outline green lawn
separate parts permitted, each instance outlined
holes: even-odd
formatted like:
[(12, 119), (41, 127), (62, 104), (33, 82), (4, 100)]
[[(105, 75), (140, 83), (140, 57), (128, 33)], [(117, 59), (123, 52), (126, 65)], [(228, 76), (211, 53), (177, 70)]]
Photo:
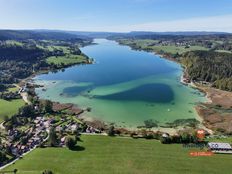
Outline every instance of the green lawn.
[(98, 136), (82, 135), (82, 142), (78, 144), (83, 148), (80, 148), (75, 151), (71, 151), (65, 148), (52, 148), (38, 149), (4, 170), (12, 170), (16, 168), (19, 172), (16, 174), (41, 174), (44, 169), (50, 169), (56, 174), (133, 174), (164, 174), (168, 173), (175, 174), (180, 174), (184, 173), (192, 174), (205, 173), (216, 174), (221, 173), (226, 174), (230, 174), (231, 172), (232, 155), (216, 155), (208, 157), (192, 157), (188, 155), (190, 150), (182, 147), (182, 145), (162, 145), (159, 141), (153, 140), (138, 139), (109, 137), (105, 136)]
[(19, 108), (23, 106), (25, 104), (23, 100), (21, 99), (11, 100), (13, 101), (8, 101), (0, 99), (0, 123), (3, 120), (4, 116), (9, 116), (9, 117), (17, 113)]
[(61, 65), (62, 63), (66, 65), (78, 64), (79, 63), (86, 62), (86, 57), (85, 57), (81, 55), (68, 55), (64, 56), (57, 56), (59, 57), (52, 56), (47, 58), (47, 62), (50, 64), (52, 63), (57, 65)]

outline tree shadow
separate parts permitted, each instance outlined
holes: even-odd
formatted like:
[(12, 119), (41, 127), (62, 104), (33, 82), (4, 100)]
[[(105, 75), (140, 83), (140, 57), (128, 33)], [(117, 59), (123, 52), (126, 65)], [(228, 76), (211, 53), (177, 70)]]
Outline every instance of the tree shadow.
[(84, 151), (85, 149), (85, 147), (80, 146), (76, 146), (71, 149), (69, 150), (74, 151)]

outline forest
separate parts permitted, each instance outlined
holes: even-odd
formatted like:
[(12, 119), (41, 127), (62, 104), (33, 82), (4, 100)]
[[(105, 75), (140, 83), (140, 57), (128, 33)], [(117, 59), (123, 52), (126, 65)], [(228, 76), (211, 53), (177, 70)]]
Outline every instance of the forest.
[(182, 63), (187, 69), (188, 74), (192, 80), (210, 82), (215, 87), (224, 90), (232, 91), (232, 54), (228, 53), (219, 52), (211, 51), (191, 51), (182, 55), (181, 61)]

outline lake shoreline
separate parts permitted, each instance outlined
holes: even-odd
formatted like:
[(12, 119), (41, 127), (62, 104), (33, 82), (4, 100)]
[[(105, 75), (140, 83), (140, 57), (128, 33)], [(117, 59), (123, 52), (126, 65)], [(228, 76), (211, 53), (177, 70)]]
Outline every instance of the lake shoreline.
[[(170, 56), (161, 55), (159, 54), (161, 58), (167, 59), (168, 60), (173, 61), (179, 64), (183, 67), (183, 71), (181, 76), (180, 83), (181, 83), (195, 89), (199, 90), (199, 91), (204, 93), (207, 100), (206, 102), (201, 103), (197, 104), (194, 108), (196, 111), (200, 119), (203, 129), (207, 130), (210, 134), (214, 134), (216, 130), (215, 129), (212, 122), (214, 122), (215, 118), (216, 117), (208, 118), (204, 113), (205, 109), (200, 106), (203, 104), (207, 104), (214, 105), (218, 104), (223, 106), (223, 103), (214, 98), (215, 94), (215, 91), (218, 91), (218, 95), (220, 99), (222, 97), (226, 94), (224, 93), (229, 93), (231, 96), (232, 98), (232, 92), (225, 91), (214, 88), (207, 86), (202, 85), (204, 84), (199, 84), (199, 82), (194, 82), (189, 79), (187, 72), (187, 68), (180, 62)], [(158, 53), (154, 52), (155, 55)], [(231, 102), (232, 104), (232, 99)]]
[[(202, 125), (204, 125), (206, 129), (207, 129), (213, 134), (216, 129), (221, 128), (220, 124), (225, 125), (226, 123), (227, 122), (232, 120), (232, 119), (226, 118), (224, 120), (218, 117), (222, 117), (222, 114), (216, 113), (216, 116), (211, 116), (213, 117), (208, 118), (206, 112), (208, 113), (210, 109), (202, 107), (202, 105), (210, 105), (210, 107), (217, 105), (227, 108), (232, 107), (232, 92), (225, 91), (221, 90), (205, 85), (201, 84), (198, 82), (192, 82), (188, 77), (186, 67), (174, 58), (168, 54), (162, 54), (152, 51), (153, 54), (158, 55), (162, 58), (166, 59), (170, 61), (174, 61), (176, 63), (180, 64), (183, 68), (182, 74), (179, 82), (185, 85), (198, 90), (204, 93), (207, 100), (208, 101), (199, 104), (194, 107), (201, 121)], [(137, 49), (132, 46), (134, 45), (129, 45), (125, 44), (128, 46), (133, 50), (138, 50), (142, 51), (151, 52), (143, 49)], [(225, 128), (225, 132), (228, 131), (228, 133), (232, 131), (229, 127), (228, 125), (222, 127)], [(225, 105), (225, 102), (220, 98), (223, 98), (226, 97), (228, 102)], [(219, 120), (221, 121), (219, 121), (215, 123), (215, 119)]]
[[(169, 133), (172, 134), (175, 132), (175, 133), (179, 131), (179, 129), (175, 128), (157, 127), (159, 128), (155, 128), (152, 130), (157, 131), (161, 131), (161, 130)], [(170, 57), (165, 57), (165, 55), (161, 55), (156, 53), (153, 54), (160, 56), (158, 57), (166, 59), (170, 61), (174, 61), (174, 62), (179, 64), (182, 65), (174, 59)], [(200, 117), (197, 119), (202, 122), (202, 120), (200, 119), (199, 118), (201, 118), (200, 115), (198, 114), (196, 114)], [(96, 119), (94, 117), (92, 121), (92, 122), (96, 122)], [(134, 128), (130, 130), (134, 131), (139, 129), (136, 128), (136, 129), (135, 130)], [(186, 70), (184, 69), (183, 69), (184, 71), (181, 72), (183, 73), (182, 75), (184, 76), (184, 72)], [(89, 118), (87, 118), (86, 121), (89, 121)], [(130, 128), (129, 127), (125, 128), (129, 130)], [(195, 107), (194, 109), (197, 111)], [(34, 74), (33, 78), (35, 76)], [(180, 79), (183, 80), (183, 78)], [(101, 121), (99, 120), (97, 120), (97, 121)], [(119, 127), (118, 127), (119, 129), (121, 128)], [(49, 70), (48, 72), (50, 72)], [(37, 73), (36, 75), (38, 75)], [(109, 123), (108, 125), (110, 125)], [(84, 117), (83, 118), (84, 120)], [(124, 127), (123, 128), (124, 130)]]
[[(214, 115), (208, 117), (208, 112), (210, 112), (214, 109), (209, 109), (209, 107), (206, 108), (201, 106), (209, 106), (211, 107), (217, 105), (221, 107), (226, 108), (232, 107), (232, 92), (220, 90), (212, 87), (208, 85), (204, 85), (200, 82), (196, 81), (196, 82), (191, 81), (188, 76), (187, 72), (187, 68), (179, 62), (177, 61), (173, 58), (167, 58), (168, 60), (175, 61), (175, 62), (180, 64), (183, 68), (183, 73), (180, 81), (181, 83), (190, 87), (198, 90), (204, 93), (207, 100), (206, 102), (200, 103), (194, 107), (198, 115), (201, 119), (201, 123), (210, 134), (214, 134), (217, 130), (218, 129), (225, 129), (222, 131), (229, 133), (232, 131), (229, 126), (230, 125), (226, 125), (227, 122), (231, 122), (232, 120), (232, 119), (228, 117), (226, 119), (222, 119), (219, 117), (223, 117), (223, 113), (216, 113), (214, 117)], [(227, 102), (221, 99), (223, 98), (227, 100)], [(214, 121), (218, 119), (221, 121)], [(162, 56), (163, 59), (166, 56)], [(228, 115), (232, 117), (232, 114)]]

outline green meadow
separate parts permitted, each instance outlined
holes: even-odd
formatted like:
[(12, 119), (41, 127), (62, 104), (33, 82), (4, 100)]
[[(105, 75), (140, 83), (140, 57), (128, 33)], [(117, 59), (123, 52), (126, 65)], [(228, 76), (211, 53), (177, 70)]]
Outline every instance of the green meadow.
[(153, 50), (153, 51), (158, 53), (163, 52), (165, 53), (176, 54), (176, 53), (181, 54), (185, 52), (197, 50), (208, 50), (208, 49), (202, 46), (191, 46), (187, 48), (185, 46), (167, 45), (168, 46), (154, 45), (156, 44), (160, 41), (159, 40), (141, 39), (129, 40), (125, 39), (121, 39), (120, 42), (123, 44), (127, 45), (131, 45), (139, 47), (142, 49), (146, 49)]
[(156, 52), (164, 51), (166, 53), (176, 54), (177, 53), (181, 54), (185, 52), (197, 50), (206, 50), (208, 49), (200, 46), (191, 46), (188, 48), (183, 47), (185, 46), (177, 46), (179, 47), (175, 46), (152, 46), (149, 48), (151, 48)]
[(65, 148), (39, 148), (24, 157), (9, 167), (3, 170), (10, 171), (14, 169), (18, 169), (18, 174), (41, 174), (46, 169), (52, 170), (56, 174), (134, 174), (164, 174), (168, 173), (177, 174), (183, 173), (194, 174), (207, 173), (216, 174), (220, 173), (227, 174), (231, 173), (231, 168), (232, 159), (230, 155), (215, 155), (207, 157), (193, 157), (189, 156), (189, 151), (200, 151), (200, 149), (187, 149), (178, 144), (165, 145), (156, 140), (150, 140), (126, 138), (102, 136), (86, 135), (81, 135), (81, 142), (78, 142), (79, 147), (72, 151)]
[(9, 117), (17, 113), (19, 108), (23, 106), (24, 105), (24, 101), (22, 99), (18, 99), (10, 101), (8, 101), (0, 99), (0, 123), (4, 118), (4, 116), (8, 116)]
[(76, 64), (86, 62), (86, 57), (85, 57), (81, 55), (66, 55), (64, 56), (57, 56), (59, 57), (52, 56), (47, 58), (47, 62), (50, 64), (61, 65), (61, 64), (68, 65)]

